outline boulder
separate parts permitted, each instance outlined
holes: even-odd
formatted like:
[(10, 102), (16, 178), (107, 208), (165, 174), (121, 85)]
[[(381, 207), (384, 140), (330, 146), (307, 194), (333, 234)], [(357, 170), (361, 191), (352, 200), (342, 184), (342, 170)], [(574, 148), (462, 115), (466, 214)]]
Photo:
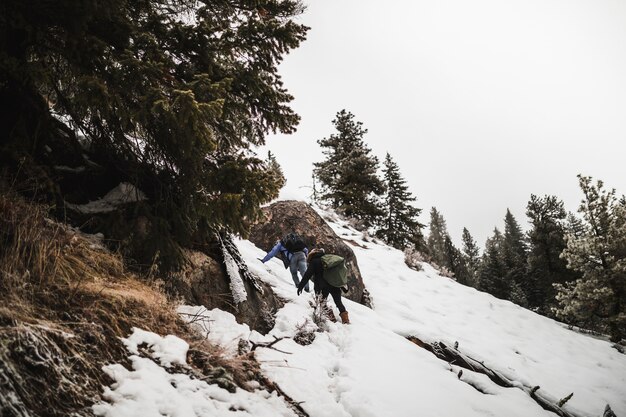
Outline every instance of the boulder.
[[(302, 236), (309, 249), (316, 247), (323, 247), (327, 253), (334, 253), (345, 258), (348, 271), (348, 285), (349, 291), (344, 296), (353, 301), (369, 306), (369, 298), (359, 270), (355, 254), (342, 238), (336, 235), (330, 227), (318, 213), (309, 205), (301, 201), (280, 201), (263, 208), (264, 219), (253, 226), (248, 239), (261, 249), (269, 251), (281, 237), (290, 232), (295, 231)], [(291, 281), (290, 271), (285, 271), (285, 279)]]
[(166, 288), (169, 293), (182, 299), (184, 303), (203, 306), (210, 310), (216, 308), (232, 313), (239, 323), (245, 323), (252, 329), (265, 334), (273, 328), (275, 312), (284, 305), (284, 301), (277, 296), (268, 284), (258, 281), (256, 282), (261, 286), (262, 294), (247, 280), (243, 281), (247, 297), (246, 301), (235, 303), (230, 286), (230, 280), (222, 263), (208, 256), (204, 252), (186, 250), (184, 255), (188, 261), (186, 267), (171, 276), (166, 283)]

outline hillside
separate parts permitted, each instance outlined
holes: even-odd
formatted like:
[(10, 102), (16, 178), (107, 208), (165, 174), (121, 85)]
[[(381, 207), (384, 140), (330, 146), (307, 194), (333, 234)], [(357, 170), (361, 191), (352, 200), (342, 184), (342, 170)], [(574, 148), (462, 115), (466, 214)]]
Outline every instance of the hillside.
[[(345, 300), (353, 324), (348, 326), (326, 322), (318, 326), (314, 323), (311, 294), (297, 295), (290, 278), (278, 259), (263, 265), (257, 259), (265, 253), (245, 239), (236, 242), (253, 275), (268, 285), (287, 303), (276, 313), (275, 327), (265, 336), (236, 321), (233, 315), (217, 309), (208, 310), (201, 306), (181, 306), (178, 311), (212, 342), (222, 346), (226, 354), (235, 357), (243, 351), (252, 350), (265, 376), (273, 382), (282, 399), (266, 392), (256, 399), (242, 392), (231, 397), (213, 392), (209, 384), (174, 383), (171, 376), (150, 362), (149, 367), (133, 355), (133, 367), (112, 366), (107, 369), (114, 382), (105, 392), (105, 401), (96, 406), (97, 414), (113, 417), (138, 415), (132, 410), (144, 410), (141, 415), (172, 415), (197, 416), (220, 415), (287, 415), (376, 417), (389, 416), (552, 416), (556, 414), (540, 407), (532, 395), (556, 402), (574, 393), (557, 412), (569, 416), (600, 416), (608, 403), (617, 416), (626, 414), (626, 356), (614, 349), (609, 342), (570, 330), (561, 324), (438, 275), (428, 264), (420, 272), (406, 267), (401, 252), (366, 238), (331, 213), (320, 211), (334, 231), (353, 246), (365, 285), (372, 295), (373, 309)], [(512, 384), (513, 388), (504, 388), (483, 375), (442, 360), (419, 346), (452, 347), (458, 343), (458, 349), (451, 349), (493, 371)], [(162, 357), (170, 352), (170, 345), (155, 335), (149, 335), (154, 351)], [(137, 337), (135, 332), (127, 342), (133, 353)], [(184, 364), (179, 344), (171, 351)], [(190, 406), (170, 411), (179, 402)], [(315, 338), (309, 345), (302, 334)]]

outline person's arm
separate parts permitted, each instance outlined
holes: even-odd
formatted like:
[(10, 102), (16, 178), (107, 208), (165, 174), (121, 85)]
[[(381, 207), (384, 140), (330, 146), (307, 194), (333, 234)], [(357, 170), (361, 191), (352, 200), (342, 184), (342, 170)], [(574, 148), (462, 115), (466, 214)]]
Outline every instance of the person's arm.
[(312, 263), (310, 263), (307, 268), (303, 277), (298, 286), (298, 290), (297, 292), (299, 296), (300, 294), (314, 273), (314, 268)]
[(271, 251), (267, 253), (265, 257), (262, 260), (261, 258), (261, 262), (265, 263), (266, 262), (278, 254), (278, 253), (282, 247), (282, 245), (280, 241), (272, 248), (272, 250)]

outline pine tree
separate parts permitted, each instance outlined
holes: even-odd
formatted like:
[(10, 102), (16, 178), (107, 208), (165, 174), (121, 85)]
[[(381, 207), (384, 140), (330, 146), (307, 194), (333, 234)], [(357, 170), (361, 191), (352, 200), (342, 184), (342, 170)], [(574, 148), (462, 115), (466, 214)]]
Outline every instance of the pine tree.
[(471, 279), (467, 264), (462, 252), (455, 246), (450, 236), (446, 234), (444, 242), (444, 247), (446, 262), (446, 266), (453, 274), (455, 279), (460, 283), (466, 285), (470, 285)]
[(427, 241), (428, 252), (433, 261), (439, 266), (448, 268), (449, 264), (446, 252), (446, 238), (449, 234), (447, 230), (446, 222), (442, 215), (438, 211), (435, 207), (432, 207), (430, 212), (429, 235)]
[(389, 153), (387, 153), (385, 158), (383, 170), (386, 193), (383, 206), (384, 214), (380, 223), (380, 227), (375, 234), (392, 246), (402, 250), (412, 244), (415, 246), (420, 244), (421, 230), (423, 226), (417, 219), (422, 209), (415, 208), (412, 204), (416, 199), (410, 192), (403, 177), (401, 176), (398, 165), (394, 162)]
[(502, 250), (504, 243), (504, 238), (501, 232), (495, 227), (493, 236), (488, 239), (485, 244), (485, 250), (483, 254), (481, 263), (478, 272), (478, 289), (489, 293), (501, 299), (508, 299), (511, 292), (511, 283), (506, 277), (506, 266), (503, 259)]
[(579, 211), (584, 217), (584, 233), (579, 236), (568, 234), (566, 238), (567, 246), (562, 255), (567, 260), (567, 267), (582, 274), (581, 278), (563, 285), (556, 284), (559, 307), (556, 311), (557, 316), (579, 325), (589, 326), (599, 331), (608, 331), (613, 341), (618, 341), (626, 335), (626, 207), (617, 201), (614, 190), (609, 191), (605, 190), (602, 181), (592, 182), (592, 178), (579, 175), (579, 184), (584, 195)]
[(505, 217), (505, 229), (502, 247), (502, 257), (506, 271), (505, 278), (511, 284), (511, 289), (515, 289), (515, 297), (509, 297), (510, 300), (520, 305), (526, 305), (527, 301), (527, 297), (528, 283), (526, 279), (527, 249), (525, 238), (520, 226), (508, 208)]
[[(107, 177), (135, 184), (149, 197), (135, 212), (148, 217), (151, 232), (144, 243), (176, 242), (189, 244), (206, 230), (226, 230), (245, 234), (251, 221), (260, 215), (260, 205), (276, 197), (281, 182), (267, 173), (267, 165), (253, 153), (251, 145), (262, 145), (267, 132), (293, 132), (300, 118), (288, 107), (292, 97), (283, 86), (277, 68), (284, 55), (304, 41), (307, 28), (294, 20), (304, 9), (297, 0), (225, 1), (200, 2), (153, 0), (138, 2), (123, 0), (86, 2), (29, 0), (4, 2), (0, 19), (3, 37), (0, 55), (0, 102), (3, 112), (0, 122), (0, 160), (10, 166), (25, 158), (33, 164), (50, 164), (47, 148), (60, 153), (73, 148), (90, 148), (90, 158), (106, 170)], [(38, 180), (48, 186), (58, 202), (64, 203), (67, 193), (48, 170), (28, 167), (19, 172), (44, 176)], [(80, 145), (72, 135), (56, 135), (59, 129), (70, 130), (51, 113), (58, 114), (85, 137)], [(118, 239), (122, 241), (138, 238), (132, 231)], [(160, 248), (161, 259), (165, 259), (165, 251)]]
[(528, 260), (527, 296), (530, 307), (535, 308), (543, 314), (548, 314), (554, 306), (556, 292), (553, 287), (554, 283), (564, 283), (575, 278), (574, 274), (566, 268), (566, 262), (560, 256), (565, 247), (565, 220), (567, 215), (562, 202), (556, 196), (545, 196), (541, 198), (531, 194), (526, 213), (533, 228), (528, 233), (530, 245)]
[(378, 157), (371, 155), (371, 151), (365, 144), (363, 138), (367, 131), (359, 121), (355, 121), (353, 114), (342, 109), (332, 122), (338, 132), (329, 137), (318, 140), (326, 159), (315, 164), (314, 172), (322, 187), (319, 199), (330, 202), (333, 208), (345, 215), (361, 222), (367, 228), (372, 226), (381, 220), (383, 213), (379, 199), (385, 190), (384, 185), (377, 173), (379, 166)]
[(466, 284), (470, 281), (469, 272), (465, 260), (462, 253), (454, 244), (448, 232), (445, 219), (441, 213), (433, 206), (430, 213), (430, 221), (429, 226), (430, 232), (426, 243), (427, 251), (432, 261), (438, 266), (450, 272), (453, 277), (460, 283)]
[(480, 249), (467, 228), (463, 228), (462, 239), (463, 246), (462, 248), (466, 266), (467, 266), (468, 276), (467, 284), (476, 287), (478, 280), (477, 274), (480, 263)]
[(565, 224), (565, 234), (568, 236), (572, 236), (577, 238), (583, 236), (585, 233), (585, 226), (582, 220), (572, 212), (568, 212)]
[(282, 168), (276, 159), (275, 155), (270, 151), (268, 151), (268, 155), (265, 163), (267, 167), (267, 171), (269, 176), (271, 177), (270, 182), (272, 184), (276, 184), (280, 190), (286, 183), (286, 179), (283, 172)]

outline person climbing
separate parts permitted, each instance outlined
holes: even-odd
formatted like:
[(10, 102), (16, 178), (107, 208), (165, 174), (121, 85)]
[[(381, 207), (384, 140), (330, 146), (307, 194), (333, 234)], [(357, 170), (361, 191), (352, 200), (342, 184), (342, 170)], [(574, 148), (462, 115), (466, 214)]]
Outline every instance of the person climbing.
[[(298, 276), (298, 271), (303, 278), (307, 267), (306, 259), (309, 253), (308, 249), (301, 236), (294, 231), (281, 238), (275, 245), (266, 255), (263, 259), (259, 259), (263, 264), (275, 256), (279, 255), (284, 263), (285, 268), (289, 268), (291, 273), (294, 284), (298, 287), (300, 280)], [(309, 293), (309, 285), (305, 284), (304, 290)]]
[[(307, 258), (308, 267), (298, 287), (297, 295), (299, 295), (312, 277), (314, 281), (314, 291), (317, 297), (320, 297), (320, 302), (326, 305), (326, 301), (329, 294), (331, 295), (335, 304), (339, 310), (341, 319), (343, 324), (350, 324), (348, 312), (342, 302), (341, 297), (341, 289), (347, 284), (347, 270), (344, 259), (338, 255), (326, 254), (323, 248), (312, 249)], [(333, 322), (334, 315), (330, 309), (329, 317)]]

